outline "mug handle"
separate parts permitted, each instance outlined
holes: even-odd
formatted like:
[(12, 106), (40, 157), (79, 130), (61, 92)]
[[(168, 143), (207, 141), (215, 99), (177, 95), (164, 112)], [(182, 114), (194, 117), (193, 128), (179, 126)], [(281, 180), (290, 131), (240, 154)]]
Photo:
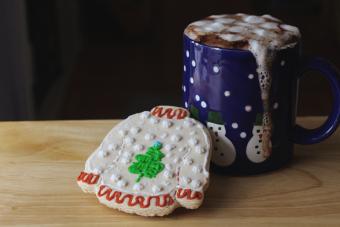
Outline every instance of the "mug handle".
[(307, 71), (317, 71), (321, 73), (327, 80), (331, 88), (333, 98), (332, 109), (327, 119), (320, 127), (313, 129), (307, 129), (297, 124), (295, 126), (293, 132), (293, 142), (299, 144), (312, 144), (320, 142), (325, 139), (329, 137), (336, 129), (339, 123), (340, 113), (340, 89), (339, 74), (334, 66), (328, 62), (323, 59), (319, 58), (306, 58), (301, 62), (300, 67), (300, 72), (297, 76), (299, 80)]

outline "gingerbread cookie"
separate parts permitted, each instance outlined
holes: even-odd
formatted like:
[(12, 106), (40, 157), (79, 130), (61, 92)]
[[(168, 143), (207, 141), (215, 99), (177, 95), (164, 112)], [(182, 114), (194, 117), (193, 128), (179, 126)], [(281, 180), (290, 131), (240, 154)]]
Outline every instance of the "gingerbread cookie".
[(126, 212), (146, 216), (161, 216), (169, 214), (176, 208), (180, 206), (190, 209), (198, 208), (202, 203), (204, 196), (204, 192), (208, 185), (209, 179), (209, 167), (211, 152), (211, 139), (207, 130), (201, 123), (189, 117), (189, 112), (183, 108), (166, 106), (157, 106), (151, 110), (132, 115), (120, 123), (111, 130), (97, 149), (91, 155), (86, 162), (84, 171), (80, 173), (77, 182), (84, 192), (95, 193), (100, 202), (110, 207)]

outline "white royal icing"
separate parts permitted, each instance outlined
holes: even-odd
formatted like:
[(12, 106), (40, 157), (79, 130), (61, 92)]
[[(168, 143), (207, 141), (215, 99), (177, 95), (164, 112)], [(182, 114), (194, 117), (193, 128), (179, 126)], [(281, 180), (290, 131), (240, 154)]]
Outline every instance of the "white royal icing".
[[(85, 166), (85, 172), (101, 174), (101, 183), (119, 191), (147, 196), (171, 193), (179, 186), (197, 191), (203, 191), (208, 182), (210, 155), (211, 141), (209, 133), (198, 121), (187, 117), (183, 119), (166, 119), (151, 115), (148, 111), (135, 114), (122, 121), (112, 129), (104, 139), (101, 145), (88, 159)], [(154, 145), (157, 140), (162, 144), (161, 152), (165, 155), (160, 162), (164, 165), (164, 169), (153, 178), (149, 178), (144, 176), (137, 182), (138, 174), (134, 174), (129, 171), (129, 167), (136, 162), (136, 155), (145, 155), (148, 149)], [(205, 148), (206, 152), (198, 152), (198, 146)], [(103, 151), (109, 151), (107, 155), (100, 155)], [(195, 135), (189, 135), (194, 131)]]

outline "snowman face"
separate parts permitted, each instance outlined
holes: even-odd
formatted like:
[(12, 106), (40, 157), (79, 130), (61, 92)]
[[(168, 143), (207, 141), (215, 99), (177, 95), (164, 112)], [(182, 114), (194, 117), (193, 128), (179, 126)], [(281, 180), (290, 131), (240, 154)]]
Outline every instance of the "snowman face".
[(234, 162), (236, 157), (236, 153), (235, 148), (231, 141), (225, 136), (226, 133), (225, 126), (221, 124), (217, 124), (209, 122), (207, 122), (207, 125), (213, 140), (214, 148), (213, 147), (212, 162), (215, 164), (219, 166), (225, 167), (230, 165)]
[(255, 163), (260, 163), (266, 160), (268, 157), (265, 156), (263, 151), (262, 148), (262, 143), (263, 127), (261, 126), (254, 126), (252, 132), (253, 132), (253, 136), (249, 141), (247, 145), (246, 152), (247, 158), (251, 161)]

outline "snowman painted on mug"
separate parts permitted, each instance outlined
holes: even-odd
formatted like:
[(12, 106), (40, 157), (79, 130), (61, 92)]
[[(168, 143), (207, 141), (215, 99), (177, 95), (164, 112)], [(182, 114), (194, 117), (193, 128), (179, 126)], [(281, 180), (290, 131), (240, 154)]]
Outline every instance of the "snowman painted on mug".
[[(209, 110), (207, 117), (206, 125), (209, 130), (213, 143), (214, 143), (212, 157), (212, 162), (216, 165), (222, 167), (227, 167), (231, 165), (235, 162), (237, 154), (236, 149), (232, 141), (233, 140), (226, 135), (231, 134), (227, 130), (226, 123), (223, 119), (221, 113), (216, 111)], [(252, 134), (246, 146), (246, 156), (249, 161), (253, 163), (261, 163), (270, 157), (272, 145), (271, 140), (271, 136), (268, 132), (263, 125), (263, 114), (258, 113), (252, 129)], [(190, 108), (190, 112), (193, 118), (199, 119), (199, 109), (192, 105)], [(263, 142), (267, 140), (267, 143)]]

